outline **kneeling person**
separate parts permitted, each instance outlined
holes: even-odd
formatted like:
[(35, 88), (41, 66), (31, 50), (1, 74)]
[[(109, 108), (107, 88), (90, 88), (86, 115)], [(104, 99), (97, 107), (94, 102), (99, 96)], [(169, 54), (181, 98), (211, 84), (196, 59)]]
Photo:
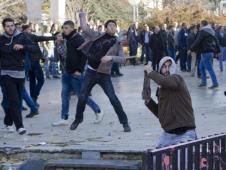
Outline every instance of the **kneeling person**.
[(160, 70), (160, 73), (153, 71), (152, 67), (148, 65), (144, 67), (147, 73), (149, 78), (159, 85), (158, 91), (157, 89), (158, 105), (151, 97), (145, 101), (146, 106), (150, 109), (159, 120), (161, 125), (164, 130), (163, 134), (161, 136), (157, 145), (157, 148), (176, 144), (190, 140), (194, 140), (197, 138), (195, 128), (196, 128), (194, 115), (191, 98), (185, 82), (183, 78), (180, 75), (176, 74), (176, 65), (173, 59), (169, 57), (164, 57), (160, 62), (159, 66)]

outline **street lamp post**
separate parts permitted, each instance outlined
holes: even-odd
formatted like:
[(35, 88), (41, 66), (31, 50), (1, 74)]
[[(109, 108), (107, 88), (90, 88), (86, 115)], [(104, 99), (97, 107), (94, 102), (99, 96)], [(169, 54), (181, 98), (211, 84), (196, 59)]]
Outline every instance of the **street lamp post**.
[(138, 11), (138, 5), (140, 2), (140, 0), (128, 0), (128, 1), (133, 7), (133, 21), (136, 22), (134, 21), (138, 20), (138, 14), (139, 16)]

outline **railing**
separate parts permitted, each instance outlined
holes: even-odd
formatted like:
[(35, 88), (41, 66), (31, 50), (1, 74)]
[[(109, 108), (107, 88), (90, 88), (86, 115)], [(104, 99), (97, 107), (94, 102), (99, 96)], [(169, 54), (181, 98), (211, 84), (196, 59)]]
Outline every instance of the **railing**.
[(226, 156), (225, 152), (226, 148), (226, 134), (216, 134), (216, 135), (205, 138), (200, 139), (167, 147), (153, 150), (148, 150), (144, 157), (143, 164), (143, 169), (146, 170), (226, 170)]

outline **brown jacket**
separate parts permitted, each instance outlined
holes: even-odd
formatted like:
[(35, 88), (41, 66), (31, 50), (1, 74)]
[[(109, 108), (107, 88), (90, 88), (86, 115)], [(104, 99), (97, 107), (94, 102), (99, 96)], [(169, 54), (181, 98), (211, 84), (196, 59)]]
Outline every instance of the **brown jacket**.
[[(124, 63), (126, 59), (125, 58), (125, 54), (124, 56), (122, 45), (120, 41), (118, 39), (115, 44), (110, 48), (106, 55), (107, 56), (112, 56), (113, 58), (113, 60), (111, 62), (107, 63), (101, 63), (98, 68), (97, 71), (98, 72), (106, 74), (110, 74), (111, 72), (111, 68), (113, 63)], [(87, 54), (89, 50), (93, 43), (94, 42), (103, 36), (104, 35), (99, 35), (99, 33), (94, 31), (88, 27), (86, 19), (86, 13), (82, 12), (79, 14), (80, 18), (80, 25), (82, 29), (85, 40), (85, 41), (78, 49), (83, 51), (83, 53)]]
[(171, 131), (180, 128), (195, 128), (195, 121), (191, 98), (187, 88), (184, 80), (180, 75), (174, 74), (166, 77), (154, 71), (148, 75), (150, 79), (154, 80), (160, 87), (158, 91), (158, 104), (152, 99), (147, 103), (146, 104), (149, 109), (158, 117), (161, 125), (163, 129), (167, 132), (167, 131)]

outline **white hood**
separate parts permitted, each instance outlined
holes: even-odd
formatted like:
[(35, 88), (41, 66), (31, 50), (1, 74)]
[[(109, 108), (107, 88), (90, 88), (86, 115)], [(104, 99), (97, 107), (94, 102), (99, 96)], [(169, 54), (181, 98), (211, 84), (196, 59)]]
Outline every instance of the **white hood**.
[(177, 70), (175, 61), (170, 57), (168, 56), (163, 57), (160, 61), (159, 66), (159, 73), (164, 63), (169, 60), (173, 63), (172, 64), (170, 68), (170, 75), (176, 74), (176, 70)]

